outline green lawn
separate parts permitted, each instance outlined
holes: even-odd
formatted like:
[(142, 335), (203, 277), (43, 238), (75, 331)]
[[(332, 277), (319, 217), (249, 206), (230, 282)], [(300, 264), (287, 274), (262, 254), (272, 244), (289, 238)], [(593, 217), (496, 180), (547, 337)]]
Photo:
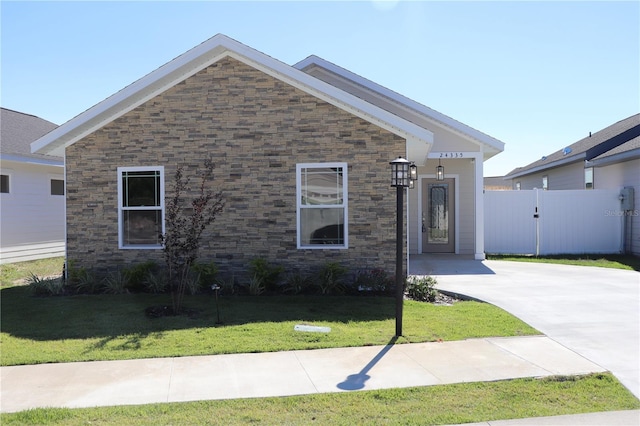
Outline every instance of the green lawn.
[(487, 255), (487, 259), (492, 260), (501, 260), (540, 263), (549, 263), (610, 268), (640, 271), (640, 257), (629, 255), (625, 255), (613, 254), (609, 255), (599, 254), (583, 254), (581, 255), (559, 255), (537, 256), (515, 255)]
[[(142, 294), (47, 297), (31, 297), (28, 287), (14, 285), (31, 272), (38, 275), (55, 275), (63, 260), (56, 259), (15, 265), (2, 269), (0, 354), (2, 365), (12, 365), (93, 360), (109, 360), (208, 354), (256, 352), (387, 344), (395, 331), (395, 299), (386, 297), (293, 296), (229, 296), (220, 298), (220, 324), (214, 296), (210, 295), (188, 296), (184, 305), (195, 313), (190, 316), (149, 318), (144, 314), (146, 307), (170, 304), (170, 296)], [(640, 408), (640, 402), (609, 373), (584, 376), (540, 379), (522, 379), (496, 382), (286, 397), (109, 407), (86, 409), (38, 409), (0, 416), (0, 424), (102, 425), (211, 424), (345, 424), (451, 424), (517, 418)], [(495, 336), (535, 335), (539, 333), (521, 321), (490, 304), (468, 301), (442, 306), (406, 300), (404, 311), (404, 335), (397, 343), (449, 340)], [(329, 334), (294, 332), (295, 324), (310, 324), (332, 327)]]
[(556, 377), (541, 379), (526, 379), (481, 383), (466, 383), (453, 385), (307, 395), (287, 397), (206, 401), (81, 409), (36, 409), (13, 414), (0, 415), (2, 425), (189, 425), (202, 424), (243, 425), (250, 424), (273, 425), (423, 425), (455, 424), (507, 419), (633, 409), (640, 409), (640, 402), (634, 397), (610, 374), (594, 374), (581, 377)]
[[(312, 296), (232, 296), (220, 298), (220, 314), (221, 324), (217, 324), (215, 298), (211, 295), (187, 296), (185, 306), (198, 312), (193, 316), (150, 318), (144, 315), (147, 307), (171, 303), (168, 295), (133, 294), (50, 297), (32, 297), (27, 286), (16, 286), (0, 290), (2, 329), (0, 335), (1, 365), (11, 365), (98, 360), (108, 360), (213, 354), (259, 352), (387, 344), (395, 332), (395, 299), (386, 297)], [(398, 343), (464, 339), (477, 337), (533, 335), (539, 332), (502, 310), (490, 304), (468, 301), (456, 303), (452, 306), (441, 306), (406, 300), (403, 319), (403, 336)], [(295, 324), (311, 324), (331, 327), (331, 333), (301, 333), (294, 331)]]
[(32, 273), (41, 277), (50, 276), (56, 276), (61, 275), (64, 262), (64, 257), (56, 257), (31, 261), (0, 265), (0, 287), (6, 287), (16, 285), (23, 284), (25, 279), (30, 277)]

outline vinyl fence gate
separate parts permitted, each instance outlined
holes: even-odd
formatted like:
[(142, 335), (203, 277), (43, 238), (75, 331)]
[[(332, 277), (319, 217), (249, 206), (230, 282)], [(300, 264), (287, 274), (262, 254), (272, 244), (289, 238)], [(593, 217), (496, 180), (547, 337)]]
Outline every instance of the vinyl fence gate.
[(623, 249), (623, 219), (618, 213), (620, 209), (619, 190), (564, 190), (548, 191), (535, 189), (516, 191), (485, 191), (484, 198), (485, 216), (485, 252), (493, 254), (531, 254), (536, 255), (598, 253), (620, 253)]

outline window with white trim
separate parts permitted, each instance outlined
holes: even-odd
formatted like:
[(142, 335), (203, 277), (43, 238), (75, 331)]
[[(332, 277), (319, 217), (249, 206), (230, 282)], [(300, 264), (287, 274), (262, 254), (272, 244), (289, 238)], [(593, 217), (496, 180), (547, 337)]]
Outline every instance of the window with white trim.
[(347, 163), (306, 163), (297, 165), (296, 170), (297, 194), (297, 248), (340, 249), (348, 248), (348, 213), (347, 208), (348, 194)]
[(10, 193), (10, 176), (6, 174), (2, 174), (1, 176), (0, 174), (0, 193)]
[(54, 178), (50, 179), (50, 194), (56, 196), (63, 196), (65, 195), (64, 190), (64, 180), (60, 179), (52, 179)]
[(585, 168), (585, 189), (593, 189), (594, 187), (594, 171), (592, 167), (588, 167), (590, 168)]
[(548, 176), (546, 175), (542, 177), (542, 188), (543, 190), (547, 190), (549, 189), (548, 180)]
[(164, 232), (164, 169), (161, 165), (156, 167), (121, 167), (117, 168), (118, 178), (118, 213), (119, 235), (119, 249), (157, 249), (162, 248), (161, 236)]

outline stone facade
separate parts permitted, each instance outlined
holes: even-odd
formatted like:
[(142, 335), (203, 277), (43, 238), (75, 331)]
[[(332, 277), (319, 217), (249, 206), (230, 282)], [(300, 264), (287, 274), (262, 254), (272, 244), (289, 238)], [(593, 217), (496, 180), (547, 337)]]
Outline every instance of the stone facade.
[[(136, 166), (165, 166), (165, 197), (170, 197), (177, 165), (184, 165), (185, 176), (192, 176), (209, 156), (215, 161), (215, 187), (225, 193), (226, 207), (204, 235), (200, 261), (215, 260), (223, 274), (243, 276), (251, 259), (261, 257), (290, 271), (308, 271), (328, 261), (340, 262), (352, 269), (383, 268), (392, 273), (395, 266), (395, 190), (389, 186), (389, 160), (405, 153), (405, 140), (391, 133), (232, 58), (224, 58), (84, 138), (66, 149), (67, 181), (67, 256), (74, 266), (104, 271), (149, 260), (162, 261), (162, 250), (123, 250), (118, 248), (118, 214), (117, 167)], [(348, 166), (348, 197), (349, 249), (299, 250), (296, 243), (296, 163), (346, 162)]]

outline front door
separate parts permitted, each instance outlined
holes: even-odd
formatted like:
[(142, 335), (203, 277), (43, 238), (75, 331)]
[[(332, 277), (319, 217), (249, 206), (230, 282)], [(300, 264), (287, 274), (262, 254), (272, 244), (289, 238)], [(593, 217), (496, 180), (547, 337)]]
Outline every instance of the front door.
[(455, 231), (454, 233), (455, 220), (454, 216), (455, 210), (454, 206), (455, 196), (454, 192), (455, 188), (453, 179), (445, 179), (441, 182), (434, 179), (424, 179), (422, 187), (422, 248), (424, 253), (453, 253), (455, 250)]

